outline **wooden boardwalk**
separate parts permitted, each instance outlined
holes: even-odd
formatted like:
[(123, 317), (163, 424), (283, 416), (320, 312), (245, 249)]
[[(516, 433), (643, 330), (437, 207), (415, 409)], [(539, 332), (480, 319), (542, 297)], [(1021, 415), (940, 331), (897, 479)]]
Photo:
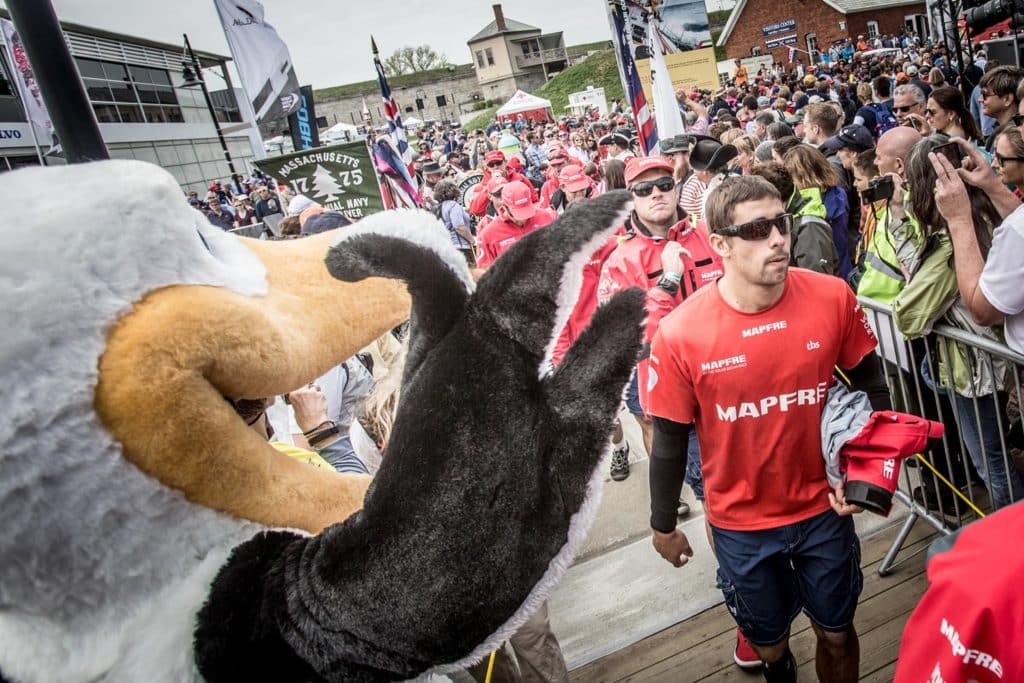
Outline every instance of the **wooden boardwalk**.
[[(735, 623), (724, 606), (720, 604), (630, 646), (571, 672), (571, 680), (588, 683), (619, 681), (647, 681), (679, 683), (694, 681), (755, 683), (764, 680), (759, 672), (746, 672), (733, 665), (732, 656), (735, 639)], [(936, 533), (919, 519), (897, 559), (897, 565), (888, 577), (880, 577), (877, 572), (880, 562), (896, 534), (898, 527), (888, 529), (862, 543), (862, 558), (864, 585), (855, 621), (861, 644), (861, 681), (879, 682), (892, 680), (900, 640), (906, 620), (928, 585), (924, 571), (925, 551)], [(799, 680), (805, 682), (816, 680), (814, 665), (815, 638), (806, 616), (800, 615), (792, 627), (791, 648), (799, 665)]]

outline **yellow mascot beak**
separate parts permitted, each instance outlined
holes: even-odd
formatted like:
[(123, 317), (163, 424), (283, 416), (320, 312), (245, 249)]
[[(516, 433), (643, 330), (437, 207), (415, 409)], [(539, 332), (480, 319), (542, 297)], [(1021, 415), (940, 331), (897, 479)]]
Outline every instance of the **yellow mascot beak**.
[(225, 399), (256, 398), (278, 395), (303, 385), (344, 360), (410, 316), (410, 300), (403, 283), (375, 277), (356, 283), (341, 282), (328, 274), (323, 259), (336, 236), (330, 232), (299, 240), (273, 243), (239, 238), (265, 264), (268, 295), (251, 298), (222, 287), (177, 285), (150, 292), (113, 326), (100, 361), (95, 406), (101, 420), (123, 447), (125, 457), (149, 475), (184, 494), (192, 502), (265, 525), (302, 529), (314, 533), (361, 508), (369, 476), (330, 473), (285, 457), (245, 425)]

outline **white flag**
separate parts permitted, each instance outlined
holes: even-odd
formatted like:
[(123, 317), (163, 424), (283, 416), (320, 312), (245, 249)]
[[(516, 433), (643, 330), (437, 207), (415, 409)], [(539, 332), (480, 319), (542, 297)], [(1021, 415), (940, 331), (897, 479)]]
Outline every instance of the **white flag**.
[(264, 7), (256, 0), (214, 0), (226, 38), (241, 79), (243, 89), (251, 102), (257, 124), (283, 119), (297, 110), (301, 104), (300, 89), (287, 46), (272, 26), (264, 20)]
[(659, 23), (653, 16), (648, 25), (648, 37), (650, 52), (651, 84), (653, 104), (659, 142), (671, 137), (685, 133), (685, 129), (675, 95), (675, 91), (664, 58), (659, 32)]
[(11, 63), (13, 79), (29, 120), (52, 137), (53, 127), (38, 85), (34, 77), (33, 71), (13, 23), (9, 20), (0, 18), (0, 25)]

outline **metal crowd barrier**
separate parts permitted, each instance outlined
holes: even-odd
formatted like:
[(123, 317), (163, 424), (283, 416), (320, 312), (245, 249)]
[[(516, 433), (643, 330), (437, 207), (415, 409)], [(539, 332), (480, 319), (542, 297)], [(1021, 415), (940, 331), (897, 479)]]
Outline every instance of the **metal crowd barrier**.
[[(893, 498), (908, 508), (910, 513), (877, 571), (884, 576), (891, 572), (902, 546), (919, 519), (946, 535), (992, 511), (995, 502), (1006, 504), (1024, 499), (1020, 474), (1015, 481), (1015, 453), (1022, 464), (1021, 444), (1022, 380), (1024, 357), (1001, 344), (945, 324), (937, 324), (924, 339), (906, 341), (895, 326), (889, 306), (861, 296), (860, 302), (879, 340), (878, 354), (882, 357), (894, 409), (941, 421), (947, 429), (940, 445), (903, 462), (900, 485)], [(1004, 381), (996, 384), (998, 391), (978, 397), (958, 397), (953, 390), (939, 384), (939, 362), (957, 351), (958, 343), (972, 377), (982, 370), (998, 377), (1000, 364), (1005, 364)], [(974, 437), (983, 432), (988, 438)]]

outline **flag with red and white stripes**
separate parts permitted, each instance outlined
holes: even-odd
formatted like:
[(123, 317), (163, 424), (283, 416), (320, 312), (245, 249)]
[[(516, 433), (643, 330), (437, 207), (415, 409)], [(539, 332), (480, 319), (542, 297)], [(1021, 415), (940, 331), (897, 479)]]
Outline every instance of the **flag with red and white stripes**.
[(631, 37), (627, 30), (626, 18), (628, 14), (625, 0), (619, 0), (609, 5), (615, 28), (614, 37), (616, 41), (622, 70), (625, 80), (625, 89), (629, 99), (640, 143), (645, 155), (654, 149), (658, 142), (658, 132), (641, 84), (631, 49)]
[(389, 175), (395, 174), (393, 181), (413, 200), (415, 207), (420, 205), (420, 197), (411, 173), (411, 167), (413, 151), (409, 145), (398, 107), (388, 83), (375, 41), (371, 35), (371, 43), (375, 68), (376, 68), (391, 145), (374, 145), (374, 152), (378, 162), (378, 168)]

